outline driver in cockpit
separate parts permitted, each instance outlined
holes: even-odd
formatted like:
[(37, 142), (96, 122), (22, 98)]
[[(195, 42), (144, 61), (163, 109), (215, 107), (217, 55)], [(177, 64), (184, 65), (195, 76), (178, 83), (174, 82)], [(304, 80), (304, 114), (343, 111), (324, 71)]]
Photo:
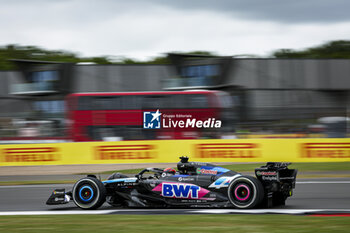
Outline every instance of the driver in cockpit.
[(189, 167), (187, 164), (189, 164), (188, 161), (189, 158), (187, 156), (184, 156), (180, 157), (181, 161), (177, 164), (179, 171), (177, 171), (174, 169), (170, 167), (163, 170), (162, 175), (163, 177), (177, 175), (181, 174), (183, 175), (190, 174), (192, 173), (188, 171)]
[(164, 169), (162, 175), (163, 177), (168, 176), (172, 176), (176, 174), (176, 170), (172, 168), (169, 167), (169, 168)]

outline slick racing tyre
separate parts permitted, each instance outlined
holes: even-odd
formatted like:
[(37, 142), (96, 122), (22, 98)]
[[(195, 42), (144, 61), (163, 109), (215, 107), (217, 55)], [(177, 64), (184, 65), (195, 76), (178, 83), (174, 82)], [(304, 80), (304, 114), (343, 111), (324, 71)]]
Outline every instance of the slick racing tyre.
[(248, 176), (241, 176), (231, 181), (231, 182), (228, 188), (228, 198), (232, 205), (236, 208), (244, 209), (257, 207), (262, 201), (264, 197), (264, 189), (261, 183), (256, 178)]
[(105, 202), (106, 198), (106, 190), (102, 182), (99, 180), (93, 177), (85, 177), (76, 182), (73, 188), (72, 193), (73, 200), (75, 204), (79, 207), (83, 209), (96, 209), (98, 208)]

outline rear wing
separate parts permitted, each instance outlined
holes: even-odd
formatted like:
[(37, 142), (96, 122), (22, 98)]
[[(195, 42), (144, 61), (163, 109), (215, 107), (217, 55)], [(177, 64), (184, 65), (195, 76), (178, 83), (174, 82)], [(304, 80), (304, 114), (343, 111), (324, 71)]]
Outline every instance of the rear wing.
[(280, 183), (286, 183), (290, 184), (292, 188), (295, 188), (295, 186), (297, 171), (296, 169), (289, 169), (288, 166), (292, 163), (274, 162), (269, 162), (265, 165), (255, 169), (255, 174), (258, 180), (259, 180), (264, 184), (277, 182)]

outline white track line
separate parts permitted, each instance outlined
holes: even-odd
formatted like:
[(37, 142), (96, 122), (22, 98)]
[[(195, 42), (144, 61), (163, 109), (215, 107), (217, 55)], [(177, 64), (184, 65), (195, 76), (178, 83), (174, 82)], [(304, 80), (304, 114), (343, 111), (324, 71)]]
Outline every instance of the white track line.
[(333, 212), (337, 213), (342, 212), (342, 213), (346, 212), (350, 212), (350, 209), (248, 209), (244, 210), (234, 209), (209, 209), (207, 210), (199, 210), (189, 211), (192, 213), (213, 214), (223, 214), (227, 213), (244, 214), (301, 214), (310, 213), (329, 212)]
[(4, 216), (23, 215), (68, 215), (87, 214), (109, 214), (117, 211), (113, 210), (91, 210), (87, 211), (81, 210), (76, 210), (74, 211), (12, 211), (0, 212), (0, 216)]
[[(339, 213), (349, 213), (350, 209), (249, 209), (245, 210), (233, 209), (203, 209), (199, 210), (182, 210), (184, 214), (188, 213), (201, 214), (301, 214), (320, 213), (324, 212)], [(138, 211), (141, 213), (150, 212), (148, 213), (162, 211), (162, 209), (158, 210), (134, 209), (129, 210), (81, 210), (59, 211), (16, 211), (0, 212), (0, 216), (8, 216), (31, 215), (75, 215), (108, 214), (128, 212), (135, 212), (136, 215)], [(168, 213), (172, 210), (167, 209), (166, 212)], [(178, 211), (177, 208), (173, 210)]]

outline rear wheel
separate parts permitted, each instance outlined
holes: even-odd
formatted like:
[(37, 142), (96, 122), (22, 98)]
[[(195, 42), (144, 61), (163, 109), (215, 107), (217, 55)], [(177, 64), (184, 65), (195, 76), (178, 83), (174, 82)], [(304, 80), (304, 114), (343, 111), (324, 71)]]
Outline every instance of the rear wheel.
[(253, 208), (257, 206), (262, 202), (264, 195), (264, 190), (262, 184), (256, 178), (248, 176), (242, 176), (233, 180), (230, 184), (228, 188), (228, 196), (231, 203), (234, 207), (242, 209), (249, 208)]
[(75, 204), (79, 207), (83, 209), (94, 209), (98, 208), (105, 202), (106, 198), (106, 190), (102, 182), (99, 180), (93, 177), (85, 177), (76, 182), (73, 188), (72, 193), (73, 200)]

